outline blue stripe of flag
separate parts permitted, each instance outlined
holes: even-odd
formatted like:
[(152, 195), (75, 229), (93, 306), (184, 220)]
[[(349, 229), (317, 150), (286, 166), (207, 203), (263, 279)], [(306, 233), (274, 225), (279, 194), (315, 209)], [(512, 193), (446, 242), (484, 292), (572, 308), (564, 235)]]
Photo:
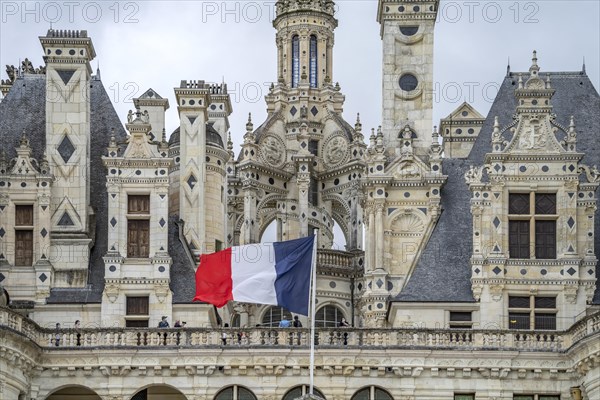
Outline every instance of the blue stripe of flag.
[(314, 236), (282, 242), (273, 243), (275, 255), (275, 267), (277, 275), (275, 282), (275, 288), (278, 304), (291, 312), (307, 316), (308, 314), (308, 306), (310, 295), (310, 285), (312, 261), (314, 241)]

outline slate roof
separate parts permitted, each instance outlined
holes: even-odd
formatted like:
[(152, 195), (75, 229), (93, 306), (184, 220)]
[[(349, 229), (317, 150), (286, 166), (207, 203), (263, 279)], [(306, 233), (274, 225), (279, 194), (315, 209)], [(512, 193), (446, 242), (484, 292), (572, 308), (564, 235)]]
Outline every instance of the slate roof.
[[(471, 275), (470, 266), (472, 227), (472, 220), (469, 208), (470, 192), (463, 177), (470, 165), (478, 166), (482, 165), (486, 154), (491, 151), (491, 134), (493, 130), (494, 117), (498, 116), (501, 127), (510, 124), (517, 105), (514, 95), (519, 73), (510, 73), (505, 77), (471, 152), (467, 159), (443, 159), (443, 172), (448, 175), (448, 180), (441, 192), (442, 214), (412, 274), (403, 290), (393, 301), (406, 302), (473, 302), (470, 279)], [(544, 80), (549, 73), (551, 84), (556, 91), (552, 101), (558, 124), (568, 127), (570, 115), (574, 115), (578, 136), (577, 149), (586, 154), (582, 162), (588, 165), (600, 165), (600, 96), (584, 72), (543, 72), (539, 73)], [(597, 215), (595, 222), (595, 244), (596, 252), (600, 251), (600, 219)], [(597, 285), (593, 302), (600, 305), (600, 285)], [(600, 276), (600, 264), (596, 265), (596, 276)], [(521, 73), (526, 80), (530, 73)]]
[[(61, 303), (100, 302), (104, 284), (104, 264), (102, 257), (107, 252), (107, 232), (108, 226), (106, 188), (106, 171), (100, 157), (105, 154), (113, 127), (118, 141), (125, 140), (126, 133), (100, 80), (92, 77), (90, 94), (91, 100), (91, 158), (90, 163), (91, 205), (95, 213), (95, 242), (91, 252), (89, 264), (88, 287), (81, 289), (53, 289), (47, 303)], [(1, 142), (6, 144), (8, 158), (15, 157), (15, 150), (24, 129), (29, 139), (33, 157), (40, 159), (46, 146), (45, 123), (46, 75), (26, 75), (15, 81), (10, 91), (0, 104), (0, 134)]]
[[(213, 126), (213, 123), (206, 123), (206, 144), (212, 145), (217, 147), (224, 148), (223, 140), (221, 136), (218, 132)], [(168, 142), (169, 146), (180, 145), (180, 127), (177, 127), (173, 132), (170, 137)]]

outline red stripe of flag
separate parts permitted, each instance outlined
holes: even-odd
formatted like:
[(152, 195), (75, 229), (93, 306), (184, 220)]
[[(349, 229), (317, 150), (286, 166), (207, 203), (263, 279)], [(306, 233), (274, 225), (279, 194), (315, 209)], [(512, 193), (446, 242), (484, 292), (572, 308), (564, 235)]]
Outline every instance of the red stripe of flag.
[(196, 295), (193, 301), (203, 301), (214, 305), (218, 307), (223, 307), (228, 301), (233, 300), (233, 295), (232, 291), (233, 285), (231, 267), (231, 248), (216, 253), (201, 255), (201, 260), (196, 272)]

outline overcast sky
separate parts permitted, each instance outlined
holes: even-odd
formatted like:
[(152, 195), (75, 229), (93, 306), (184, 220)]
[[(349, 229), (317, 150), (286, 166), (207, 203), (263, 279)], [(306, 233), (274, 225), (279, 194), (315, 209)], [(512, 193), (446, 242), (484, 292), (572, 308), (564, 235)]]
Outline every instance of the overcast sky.
[[(252, 113), (256, 128), (266, 117), (264, 98), (271, 81), (276, 81), (276, 60), (275, 31), (272, 26), (275, 2), (267, 0), (249, 1), (74, 1), (27, 2), (0, 0), (1, 19), (0, 32), (0, 66), (5, 80), (4, 66), (29, 57), (36, 67), (42, 64), (42, 50), (37, 36), (44, 35), (51, 24), (56, 29), (86, 29), (95, 46), (97, 57), (92, 63), (94, 70), (100, 65), (102, 80), (122, 120), (133, 106), (130, 98), (139, 96), (150, 87), (171, 101), (167, 117), (168, 135), (179, 125), (173, 90), (183, 80), (226, 81), (231, 94), (234, 112), (231, 118), (231, 130), (237, 153), (244, 132), (248, 112)], [(597, 89), (600, 85), (600, 0), (490, 1), (442, 1), (435, 32), (434, 125), (466, 100), (486, 116), (499, 84), (505, 75), (508, 58), (513, 71), (525, 71), (530, 67), (532, 50), (537, 50), (541, 71), (581, 71), (584, 56), (587, 72)], [(346, 97), (344, 116), (352, 125), (359, 111), (365, 130), (380, 125), (381, 116), (381, 42), (376, 18), (377, 0), (339, 0), (337, 4), (339, 27), (336, 31), (333, 80), (339, 82)]]
[[(27, 56), (37, 66), (43, 63), (38, 36), (45, 34), (51, 23), (55, 29), (88, 29), (98, 56), (92, 63), (94, 71), (99, 64), (103, 82), (123, 121), (132, 104), (131, 99), (151, 87), (172, 103), (167, 118), (168, 135), (178, 125), (173, 89), (183, 79), (201, 79), (213, 82), (227, 81), (231, 93), (234, 112), (231, 118), (231, 130), (237, 150), (244, 132), (248, 112), (252, 112), (256, 127), (266, 116), (263, 97), (272, 81), (276, 80), (276, 62), (275, 31), (272, 26), (275, 2), (266, 0), (250, 1), (80, 1), (28, 2), (0, 0), (1, 11), (0, 40), (0, 64), (5, 79), (4, 64), (16, 64)], [(510, 58), (512, 70), (525, 71), (529, 68), (532, 50), (537, 49), (541, 71), (579, 71), (585, 56), (587, 72), (597, 89), (600, 82), (600, 4), (599, 0), (525, 1), (443, 1), (440, 6), (435, 41), (434, 125), (464, 101), (471, 101), (482, 114), (486, 115)], [(378, 126), (381, 118), (381, 42), (376, 18), (377, 0), (337, 0), (338, 25), (334, 55), (334, 81), (338, 81), (346, 98), (344, 115), (353, 124), (359, 111), (365, 129)]]

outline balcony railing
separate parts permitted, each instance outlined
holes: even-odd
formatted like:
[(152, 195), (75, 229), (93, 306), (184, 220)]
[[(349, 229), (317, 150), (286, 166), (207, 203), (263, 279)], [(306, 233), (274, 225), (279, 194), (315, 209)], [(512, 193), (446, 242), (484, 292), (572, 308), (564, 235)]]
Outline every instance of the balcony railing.
[[(0, 308), (0, 330), (11, 331), (27, 338), (41, 347), (48, 349), (70, 348), (75, 349), (88, 348), (143, 347), (147, 348), (172, 347), (201, 348), (259, 347), (308, 348), (310, 338), (308, 328), (254, 328), (250, 329), (230, 328), (219, 329), (201, 328), (179, 328), (171, 329), (149, 328), (125, 328), (69, 329), (58, 330), (43, 328), (19, 314), (7, 308)], [(582, 319), (567, 331), (541, 331), (442, 329), (384, 329), (350, 328), (317, 329), (315, 338), (318, 348), (396, 348), (419, 349), (509, 350), (555, 352), (564, 351), (579, 341), (589, 336), (600, 333), (600, 312)]]

